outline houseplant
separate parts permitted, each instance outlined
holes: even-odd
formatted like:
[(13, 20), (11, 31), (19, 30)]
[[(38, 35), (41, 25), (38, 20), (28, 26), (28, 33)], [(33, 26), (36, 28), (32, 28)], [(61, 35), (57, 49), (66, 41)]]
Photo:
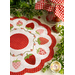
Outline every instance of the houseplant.
[(10, 0), (10, 15), (12, 15), (12, 14), (17, 17), (25, 16), (30, 19), (32, 19), (35, 15), (38, 16), (42, 15), (42, 13), (43, 15), (42, 10), (35, 10), (35, 0)]

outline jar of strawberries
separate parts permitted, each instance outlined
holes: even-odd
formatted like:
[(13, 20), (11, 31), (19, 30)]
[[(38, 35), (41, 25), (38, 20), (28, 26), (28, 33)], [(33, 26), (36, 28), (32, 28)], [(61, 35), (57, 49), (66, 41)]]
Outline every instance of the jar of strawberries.
[(47, 17), (46, 15), (46, 20), (49, 22), (53, 21), (54, 22), (60, 22), (61, 20), (56, 16), (55, 15), (53, 12), (48, 12)]

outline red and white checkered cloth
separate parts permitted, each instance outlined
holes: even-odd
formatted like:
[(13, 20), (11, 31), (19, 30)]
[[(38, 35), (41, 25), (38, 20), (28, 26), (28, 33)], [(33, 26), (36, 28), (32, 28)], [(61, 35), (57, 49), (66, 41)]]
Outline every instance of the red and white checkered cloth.
[[(63, 21), (64, 21), (64, 0), (42, 0), (38, 1), (35, 5), (35, 9), (39, 10), (43, 9), (48, 11), (51, 12), (51, 11), (55, 13), (54, 14), (58, 17)], [(48, 1), (49, 1), (49, 2), (48, 3)]]

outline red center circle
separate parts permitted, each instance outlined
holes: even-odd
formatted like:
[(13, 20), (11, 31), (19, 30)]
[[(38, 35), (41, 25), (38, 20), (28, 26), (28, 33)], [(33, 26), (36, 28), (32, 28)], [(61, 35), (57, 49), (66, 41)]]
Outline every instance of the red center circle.
[(10, 47), (14, 49), (18, 49), (17, 50), (25, 48), (28, 44), (29, 40), (28, 40), (27, 36), (23, 35), (25, 34), (18, 33), (13, 35), (10, 37)]

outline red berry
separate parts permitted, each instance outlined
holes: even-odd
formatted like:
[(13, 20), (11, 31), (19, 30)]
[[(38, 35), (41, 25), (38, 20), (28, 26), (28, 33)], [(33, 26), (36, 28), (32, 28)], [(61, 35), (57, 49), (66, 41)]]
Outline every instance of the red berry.
[(33, 44), (36, 45), (36, 43)]
[(23, 29), (22, 27), (21, 29)]
[(54, 22), (60, 22), (61, 20), (57, 17), (55, 17)]
[(31, 31), (28, 32), (31, 33)]
[(15, 27), (14, 30), (17, 30)]
[(39, 19), (42, 17), (38, 16)]
[(23, 56), (22, 52), (20, 55)]
[(30, 50), (33, 51), (33, 49)]
[(24, 58), (24, 60), (28, 63), (32, 65), (35, 65), (36, 60), (34, 55), (32, 54), (27, 54)]
[(34, 37), (36, 37), (35, 34)]
[(12, 56), (14, 57), (16, 55), (13, 54)]
[(56, 30), (55, 24), (52, 28), (52, 30), (56, 32), (56, 33), (60, 33)]

